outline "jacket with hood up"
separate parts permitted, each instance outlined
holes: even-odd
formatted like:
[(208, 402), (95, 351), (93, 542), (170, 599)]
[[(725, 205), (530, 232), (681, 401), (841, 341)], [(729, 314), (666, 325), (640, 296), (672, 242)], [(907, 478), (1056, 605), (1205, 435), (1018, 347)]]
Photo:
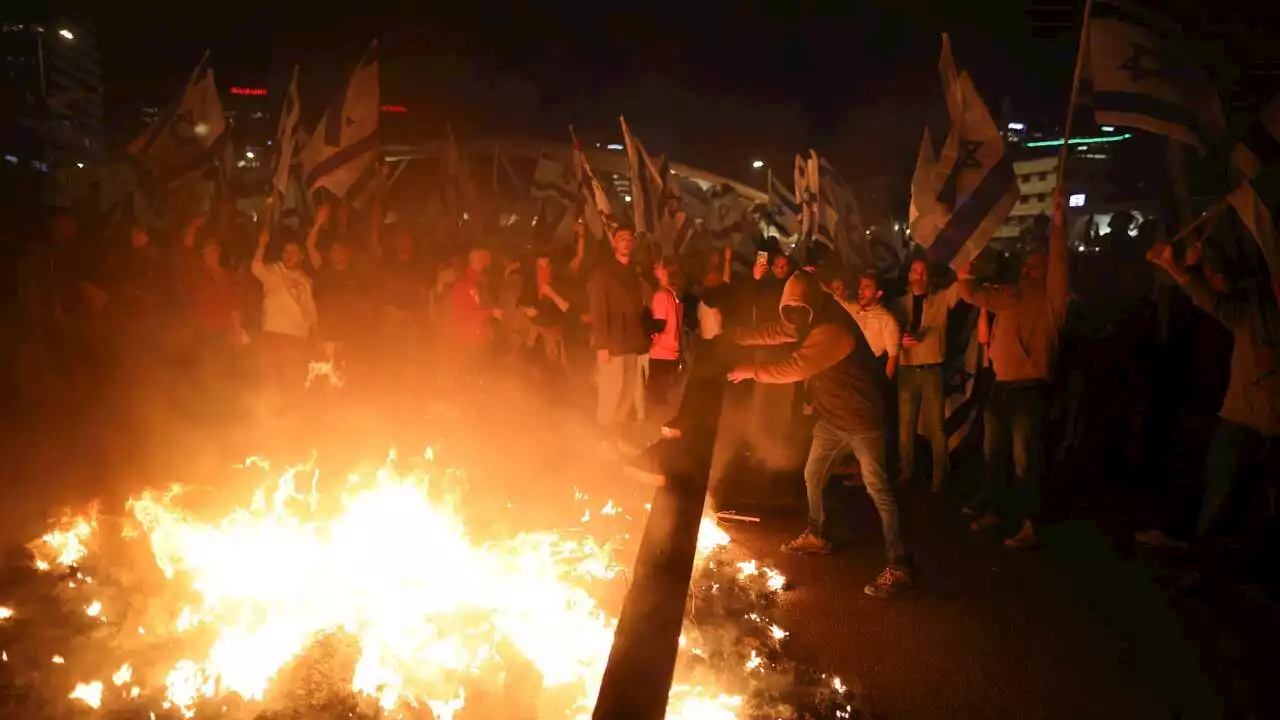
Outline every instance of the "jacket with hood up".
[(742, 345), (779, 345), (798, 341), (800, 345), (786, 358), (753, 366), (753, 379), (760, 383), (779, 384), (808, 381), (810, 395), (817, 415), (838, 430), (855, 434), (883, 432), (883, 372), (860, 329), (846, 311), (822, 288), (813, 274), (801, 270), (786, 281), (779, 307), (779, 315), (788, 307), (806, 308), (811, 314), (808, 331), (802, 335), (784, 318), (757, 326), (731, 329), (726, 334), (729, 340)]

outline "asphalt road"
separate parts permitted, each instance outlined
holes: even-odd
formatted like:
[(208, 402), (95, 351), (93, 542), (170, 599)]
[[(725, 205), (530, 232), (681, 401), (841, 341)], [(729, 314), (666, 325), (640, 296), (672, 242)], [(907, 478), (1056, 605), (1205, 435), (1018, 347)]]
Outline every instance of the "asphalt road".
[(1047, 528), (1042, 549), (1016, 554), (1003, 549), (996, 536), (972, 534), (954, 499), (913, 492), (904, 494), (904, 523), (920, 569), (921, 587), (912, 598), (886, 603), (865, 597), (861, 588), (884, 566), (877, 518), (861, 486), (835, 490), (845, 501), (843, 514), (858, 539), (836, 556), (798, 557), (781, 554), (777, 548), (803, 526), (803, 507), (739, 507), (741, 512), (762, 517), (760, 524), (735, 523), (729, 530), (736, 540), (783, 571), (793, 584), (781, 606), (781, 620), (791, 633), (792, 653), (860, 684), (868, 711), (879, 720), (950, 718), (1224, 718), (1225, 707), (1213, 682), (1201, 669), (1201, 649), (1165, 596), (1138, 562), (1124, 559), (1094, 523), (1076, 521)]
[[(777, 549), (803, 526), (803, 509), (798, 477), (765, 479), (766, 487), (742, 488), (744, 496), (766, 500), (765, 505), (729, 505), (743, 513), (762, 517), (760, 524), (730, 524), (731, 535), (757, 557), (781, 569), (793, 584), (782, 600), (780, 621), (791, 633), (790, 653), (859, 687), (871, 715), (879, 720), (962, 718), (1159, 718), (1280, 717), (1257, 708), (1275, 705), (1280, 676), (1280, 616), (1236, 600), (1173, 597), (1158, 567), (1089, 519), (1048, 524), (1043, 549), (1021, 554), (1007, 552), (994, 536), (974, 535), (958, 511), (960, 494), (939, 496), (909, 490), (904, 496), (904, 527), (920, 568), (921, 588), (912, 598), (892, 603), (868, 599), (861, 589), (884, 565), (877, 519), (862, 487), (836, 487), (839, 511), (856, 539), (843, 553), (826, 557), (791, 557)], [(135, 473), (122, 474), (113, 484), (82, 470), (98, 461), (85, 437), (44, 427), (6, 438), (6, 458), (43, 454), (45, 462), (10, 465), (0, 517), (0, 538), (4, 546), (36, 535), (51, 508), (116, 491), (136, 490)], [(114, 460), (117, 467), (182, 468), (181, 481), (197, 481), (197, 467), (227, 453), (199, 433), (187, 438), (171, 429), (147, 443), (157, 449)], [(553, 461), (544, 471), (579, 482), (593, 472), (565, 472), (562, 452), (548, 452)], [(387, 436), (372, 432), (367, 444), (386, 450)], [(46, 453), (33, 453), (33, 443), (44, 438), (54, 444)], [(254, 443), (228, 440), (224, 445), (253, 448)], [(515, 485), (528, 484), (521, 474), (511, 474)]]

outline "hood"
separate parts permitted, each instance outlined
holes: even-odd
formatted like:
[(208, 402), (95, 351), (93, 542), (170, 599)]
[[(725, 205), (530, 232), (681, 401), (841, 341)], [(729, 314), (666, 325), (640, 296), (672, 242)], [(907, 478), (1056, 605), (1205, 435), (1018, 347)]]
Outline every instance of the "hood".
[(784, 285), (779, 306), (780, 314), (784, 315), (784, 323), (786, 322), (783, 310), (788, 307), (800, 307), (807, 308), (810, 312), (812, 317), (816, 318), (826, 303), (827, 294), (814, 274), (810, 272), (802, 270), (791, 275)]

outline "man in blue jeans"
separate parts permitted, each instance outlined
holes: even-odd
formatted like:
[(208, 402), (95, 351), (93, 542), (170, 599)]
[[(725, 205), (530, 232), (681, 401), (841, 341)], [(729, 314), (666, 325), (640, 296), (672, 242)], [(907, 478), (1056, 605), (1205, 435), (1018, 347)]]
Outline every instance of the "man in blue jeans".
[(883, 400), (883, 372), (855, 321), (822, 287), (812, 272), (800, 271), (787, 280), (780, 303), (780, 321), (726, 331), (728, 340), (743, 345), (775, 345), (800, 343), (788, 357), (771, 362), (734, 367), (727, 376), (732, 383), (747, 380), (775, 384), (807, 381), (818, 419), (805, 469), (809, 513), (808, 528), (798, 537), (782, 546), (785, 552), (803, 554), (828, 554), (833, 550), (822, 496), (833, 464), (844, 453), (851, 450), (859, 462), (865, 487), (880, 515), (888, 560), (887, 568), (864, 589), (869, 596), (884, 598), (896, 596), (911, 588), (914, 580), (910, 557), (901, 540), (897, 503), (886, 475)]

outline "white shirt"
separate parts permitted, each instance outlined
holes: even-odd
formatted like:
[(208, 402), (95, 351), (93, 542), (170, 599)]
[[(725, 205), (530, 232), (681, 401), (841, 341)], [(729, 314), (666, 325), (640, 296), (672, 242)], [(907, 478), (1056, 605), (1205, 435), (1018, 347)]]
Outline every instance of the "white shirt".
[(265, 264), (256, 260), (251, 265), (252, 272), (263, 284), (263, 308), (262, 329), (266, 332), (272, 332), (299, 338), (307, 338), (318, 321), (310, 277), (300, 269), (287, 270), (281, 263)]
[(897, 358), (902, 340), (898, 322), (884, 305), (877, 305), (870, 308), (862, 308), (859, 304), (853, 303), (844, 305), (851, 313), (861, 329), (874, 355), (878, 357), (887, 354), (891, 358)]

